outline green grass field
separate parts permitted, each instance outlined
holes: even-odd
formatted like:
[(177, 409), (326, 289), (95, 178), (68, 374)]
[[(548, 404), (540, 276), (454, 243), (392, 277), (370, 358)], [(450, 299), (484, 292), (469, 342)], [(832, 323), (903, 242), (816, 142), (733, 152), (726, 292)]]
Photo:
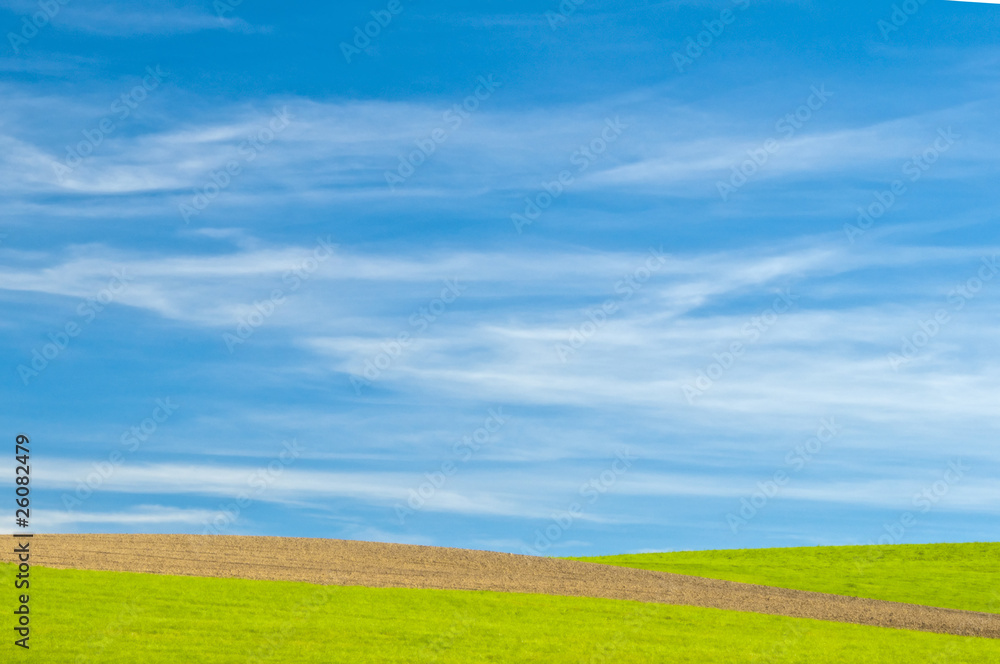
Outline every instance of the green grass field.
[(661, 553), (573, 559), (584, 561), (781, 587), (920, 604), (939, 607), (1000, 613), (1000, 543), (795, 548)]
[[(33, 568), (31, 595), (33, 626), (31, 653), (19, 652), (8, 643), (0, 644), (0, 661), (54, 664), (113, 663), (329, 662), (450, 663), (490, 662), (601, 663), (606, 662), (728, 664), (747, 662), (819, 664), (912, 662), (971, 663), (1000, 662), (1000, 641), (957, 637), (715, 610), (620, 601), (477, 592), (321, 587), (307, 584), (60, 570)], [(0, 565), (3, 603), (13, 606), (12, 565)], [(5, 640), (12, 641), (12, 631), (4, 627)], [(5, 609), (1, 612), (12, 625), (12, 615)]]

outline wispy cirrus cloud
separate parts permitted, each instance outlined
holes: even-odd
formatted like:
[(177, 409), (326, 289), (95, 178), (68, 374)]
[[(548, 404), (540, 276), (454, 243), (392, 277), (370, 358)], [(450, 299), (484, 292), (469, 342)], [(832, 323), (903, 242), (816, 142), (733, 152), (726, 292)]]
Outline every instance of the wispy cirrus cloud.
[[(8, 428), (37, 434), (46, 451), (37, 508), (50, 511), (168, 396), (181, 405), (73, 517), (51, 522), (52, 528), (185, 531), (244, 489), (248, 475), (274, 455), (275, 441), (298, 437), (308, 452), (235, 528), (249, 532), (518, 547), (573, 500), (622, 444), (633, 448), (637, 463), (560, 543), (564, 549), (724, 546), (861, 541), (960, 455), (971, 471), (913, 537), (980, 537), (989, 531), (997, 437), (996, 280), (975, 286), (983, 260), (995, 258), (994, 27), (941, 11), (921, 15), (934, 29), (904, 28), (879, 44), (878, 9), (859, 3), (803, 11), (792, 3), (763, 3), (713, 41), (691, 73), (679, 75), (671, 55), (718, 13), (719, 2), (670, 1), (617, 10), (585, 5), (552, 30), (543, 8), (511, 5), (494, 16), (409, 5), (349, 64), (338, 46), (377, 9), (314, 2), (293, 11), (244, 2), (220, 19), (216, 3), (72, 1), (18, 55), (0, 59), (0, 195), (0, 289)], [(844, 431), (737, 542), (721, 517), (811, 435), (820, 418), (836, 418)], [(503, 409), (512, 419), (447, 480), (421, 515), (400, 526), (393, 508), (455, 456), (455, 445), (475, 435), (489, 409)], [(886, 190), (949, 127), (962, 138), (892, 201)], [(781, 146), (728, 201), (716, 188), (752, 152), (776, 136)], [(790, 137), (778, 126), (823, 85), (834, 96)], [(337, 246), (294, 290), (290, 285), (321, 239)], [(285, 109), (290, 122), (263, 149), (246, 147)], [(9, 27), (38, 6), (33, 1), (3, 4)], [(129, 285), (103, 305), (98, 299), (117, 270)], [(859, 237), (844, 234), (869, 207), (879, 214)], [(179, 207), (213, 192), (203, 213), (184, 219)], [(422, 162), (395, 188), (387, 180), (402, 161)], [(446, 280), (462, 284), (457, 299), (438, 302)], [(263, 21), (275, 30), (249, 41), (239, 35)], [(510, 215), (527, 212), (535, 222), (518, 234)], [(223, 185), (219, 171), (236, 159), (241, 172)], [(79, 165), (58, 169), (90, 137)], [(484, 78), (500, 84), (484, 98), (474, 96)], [(235, 351), (224, 336), (251, 331)], [(352, 381), (382, 367), (362, 391)], [(554, 183), (567, 170), (573, 181), (560, 192)], [(916, 340), (905, 362), (889, 359)], [(623, 128), (611, 143), (601, 136), (611, 126)]]
[[(161, 0), (144, 0), (140, 2), (118, 2), (106, 0), (82, 0), (59, 6), (59, 11), (54, 13), (51, 20), (54, 28), (100, 36), (119, 37), (184, 34), (208, 30), (227, 30), (250, 34), (268, 31), (268, 28), (254, 27), (242, 19), (211, 11), (211, 7), (199, 7), (191, 4), (179, 5)], [(28, 15), (39, 10), (38, 2), (29, 0), (5, 0), (2, 6), (14, 13)]]
[[(285, 109), (292, 122), (219, 197), (223, 208), (360, 199), (391, 206), (413, 199), (468, 198), (470, 206), (487, 197), (518, 200), (567, 169), (576, 174), (575, 192), (655, 190), (674, 196), (716, 198), (715, 182), (729, 179), (730, 171), (771, 135), (747, 128), (734, 133), (732, 119), (721, 113), (696, 114), (668, 100), (609, 100), (584, 109), (477, 110), (437, 148), (406, 184), (390, 191), (385, 177), (435, 129), (446, 125), (447, 105), (371, 101), (317, 102), (293, 98), (275, 98), (252, 112), (244, 107), (209, 110), (177, 127), (162, 112), (157, 126), (107, 136), (100, 146), (68, 175), (56, 173), (68, 150), (100, 109), (77, 108), (77, 127), (66, 145), (42, 145), (43, 134), (25, 130), (25, 107), (46, 113), (64, 106), (49, 98), (47, 111), (34, 100), (12, 91), (7, 134), (0, 169), (7, 174), (1, 189), (28, 205), (31, 196), (114, 197), (116, 209), (130, 209), (120, 198), (133, 197), (138, 210), (167, 215), (232, 160), (240, 161), (249, 141), (266, 126), (275, 109)], [(980, 109), (971, 106), (856, 126), (807, 128), (785, 143), (755, 177), (763, 180), (797, 181), (849, 176), (883, 180), (937, 137), (935, 131), (967, 122), (979, 122)], [(601, 131), (608, 106), (620, 108), (611, 115), (626, 118), (629, 128), (618, 142), (584, 171), (577, 173), (579, 155)], [(951, 153), (947, 165), (936, 168), (934, 175), (960, 177), (973, 164), (988, 165), (991, 149), (979, 137)], [(668, 132), (657, 119), (665, 113), (675, 118)], [(51, 119), (63, 126), (73, 121), (64, 115)], [(156, 198), (143, 202), (143, 196), (167, 197), (167, 204)], [(169, 105), (193, 102), (173, 97)], [(15, 117), (22, 129), (12, 133)]]

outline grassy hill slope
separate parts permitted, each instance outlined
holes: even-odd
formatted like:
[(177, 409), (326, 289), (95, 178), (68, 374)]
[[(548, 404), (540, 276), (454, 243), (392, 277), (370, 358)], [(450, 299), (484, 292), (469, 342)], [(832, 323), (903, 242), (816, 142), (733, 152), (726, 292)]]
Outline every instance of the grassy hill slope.
[[(190, 660), (205, 664), (236, 662), (467, 663), (490, 662), (669, 662), (700, 664), (752, 662), (839, 664), (846, 661), (975, 663), (1000, 660), (1000, 641), (960, 637), (704, 609), (607, 600), (482, 592), (326, 587), (299, 583), (62, 570), (32, 569), (31, 601), (33, 628), (30, 653), (19, 652), (8, 643), (0, 644), (3, 662), (159, 664)], [(13, 565), (0, 565), (0, 585), (12, 589)], [(13, 590), (3, 593), (13, 607)]]
[(824, 547), (681, 552), (580, 558), (576, 560), (788, 588), (919, 604), (938, 607), (1000, 613), (1000, 543)]

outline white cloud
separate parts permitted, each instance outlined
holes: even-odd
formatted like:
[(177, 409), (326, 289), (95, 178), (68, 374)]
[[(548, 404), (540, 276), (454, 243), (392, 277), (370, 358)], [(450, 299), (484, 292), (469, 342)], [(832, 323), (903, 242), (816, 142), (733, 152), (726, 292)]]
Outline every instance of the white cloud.
[[(80, 0), (68, 3), (60, 2), (58, 10), (52, 14), (51, 21), (54, 28), (105, 36), (134, 36), (183, 34), (208, 30), (227, 30), (251, 34), (258, 32), (266, 32), (267, 28), (254, 27), (231, 12), (221, 15), (190, 5), (178, 6), (162, 0), (145, 0), (141, 2), (116, 2), (112, 0)], [(38, 2), (31, 0), (7, 0), (4, 4), (13, 11), (26, 15), (38, 11)]]
[[(784, 421), (841, 412), (883, 426), (939, 420), (936, 429), (966, 418), (980, 418), (983, 427), (997, 424), (988, 395), (1000, 388), (990, 369), (992, 358), (967, 354), (979, 346), (995, 307), (986, 296), (975, 302), (914, 360), (895, 372), (886, 358), (923, 319), (945, 304), (951, 278), (936, 283), (923, 276), (910, 283), (913, 303), (886, 305), (900, 292), (870, 287), (863, 275), (878, 267), (921, 273), (921, 267), (973, 275), (988, 247), (937, 249), (831, 246), (825, 237), (812, 244), (668, 257), (662, 269), (628, 301), (615, 292), (616, 283), (647, 260), (643, 254), (585, 252), (580, 254), (470, 253), (387, 257), (337, 250), (296, 292), (286, 288), (287, 299), (263, 326), (276, 342), (313, 355), (307, 366), (283, 368), (343, 382), (381, 352), (383, 343), (406, 331), (414, 336), (413, 344), (378, 378), (382, 386), (484, 402), (641, 410), (653, 418), (705, 423), (721, 414), (737, 423), (767, 415)], [(221, 337), (282, 283), (282, 276), (310, 254), (310, 247), (252, 248), (223, 254), (152, 257), (87, 245), (56, 256), (8, 253), (12, 266), (0, 270), (0, 288), (68, 297), (68, 316), (80, 299), (97, 295), (117, 269), (134, 279), (115, 303), (212, 331)], [(747, 345), (745, 355), (691, 405), (682, 392), (735, 341)], [(441, 293), (445, 278), (458, 278), (465, 289), (457, 302), (419, 334), (408, 317)], [(581, 348), (561, 358), (556, 345), (570, 343), (572, 331), (590, 323), (585, 310), (611, 299), (621, 306)], [(752, 342), (744, 328), (788, 288), (803, 300)], [(869, 300), (843, 305), (842, 297), (860, 292)]]
[(150, 505), (140, 505), (125, 511), (104, 511), (100, 512), (66, 511), (39, 509), (33, 510), (32, 524), (37, 532), (57, 533), (72, 532), (105, 528), (110, 525), (146, 529), (164, 525), (181, 526), (194, 526), (203, 524), (214, 515), (213, 511)]
[[(19, 131), (4, 138), (11, 146), (0, 154), (1, 188), (19, 205), (28, 205), (35, 194), (58, 194), (91, 197), (100, 208), (117, 214), (169, 214), (193, 198), (192, 190), (208, 185), (210, 174), (235, 159), (244, 170), (212, 205), (228, 210), (340, 201), (370, 201), (392, 208), (430, 199), (481, 206), (484, 195), (513, 202), (505, 217), (518, 210), (522, 199), (566, 168), (574, 172), (573, 191), (652, 190), (673, 196), (716, 198), (715, 182), (729, 177), (731, 167), (746, 158), (745, 149), (757, 147), (768, 137), (746, 128), (734, 128), (730, 117), (694, 112), (665, 99), (616, 99), (570, 109), (514, 110), (485, 106), (453, 129), (444, 119), (445, 112), (462, 98), (431, 103), (368, 101), (317, 102), (294, 97), (270, 99), (251, 111), (244, 107), (204, 109), (178, 127), (162, 112), (160, 124), (139, 134), (112, 133), (70, 174), (58, 178), (54, 166), (65, 158), (65, 146), (41, 146), (51, 133), (31, 130), (42, 120), (70, 129), (75, 137), (107, 108), (86, 108), (77, 100), (49, 100), (41, 110), (37, 99), (11, 86), (7, 108), (0, 113), (18, 121)], [(936, 129), (955, 124), (957, 118), (978, 122), (983, 111), (971, 106), (921, 116), (905, 117), (866, 125), (805, 130), (782, 146), (755, 178), (817, 178), (846, 175), (882, 180), (936, 137)], [(416, 150), (415, 141), (444, 126), (449, 136), (403, 185), (390, 192), (384, 173), (395, 171), (401, 157)], [(620, 115), (628, 126), (621, 138), (581, 173), (570, 159), (600, 133), (606, 118)], [(273, 108), (288, 108), (292, 122), (249, 163), (242, 163), (240, 144), (267, 125)], [(958, 176), (968, 164), (988, 165), (992, 148), (980, 137), (950, 154), (934, 174)], [(202, 107), (199, 101), (165, 89), (156, 104)], [(77, 214), (78, 204), (51, 200), (46, 214)], [(155, 206), (128, 198), (155, 195)], [(659, 119), (666, 114), (674, 120), (667, 130)], [(123, 91), (108, 91), (111, 100)], [(607, 107), (624, 109), (609, 115)], [(113, 203), (101, 197), (116, 195)]]

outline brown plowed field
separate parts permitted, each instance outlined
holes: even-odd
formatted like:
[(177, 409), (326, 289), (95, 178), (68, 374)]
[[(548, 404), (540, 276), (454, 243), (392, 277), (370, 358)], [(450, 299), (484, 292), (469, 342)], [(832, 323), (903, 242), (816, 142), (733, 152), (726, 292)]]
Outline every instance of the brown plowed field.
[[(315, 539), (219, 536), (98, 535), (35, 535), (32, 544), (32, 564), (49, 567), (197, 576), (295, 581), (329, 585), (501, 591), (617, 599), (705, 607), (970, 636), (1000, 638), (1000, 615), (960, 611), (792, 590), (603, 565), (490, 552), (394, 544)], [(4, 546), (0, 561), (13, 562), (12, 546)]]

